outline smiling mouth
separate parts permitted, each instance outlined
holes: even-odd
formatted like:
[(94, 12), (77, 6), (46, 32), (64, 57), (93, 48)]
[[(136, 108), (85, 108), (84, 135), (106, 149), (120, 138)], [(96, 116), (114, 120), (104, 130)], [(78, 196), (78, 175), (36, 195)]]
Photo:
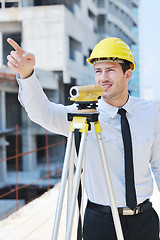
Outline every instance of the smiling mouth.
[(111, 83), (105, 84), (107, 83), (103, 84), (102, 85), (105, 90), (109, 90), (107, 89), (111, 88), (112, 84)]

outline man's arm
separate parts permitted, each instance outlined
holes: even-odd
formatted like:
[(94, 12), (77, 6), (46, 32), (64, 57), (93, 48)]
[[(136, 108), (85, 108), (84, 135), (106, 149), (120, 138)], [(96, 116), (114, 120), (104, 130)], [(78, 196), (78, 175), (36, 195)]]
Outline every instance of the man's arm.
[(155, 179), (160, 193), (160, 113), (158, 109), (156, 108), (155, 110), (156, 114), (155, 112), (154, 127), (154, 133), (155, 131), (154, 139), (154, 143), (152, 148), (152, 152), (151, 161), (150, 160), (152, 170), (154, 174)]
[(8, 62), (8, 66), (14, 71), (20, 75), (20, 78), (18, 78), (19, 90), (19, 100), (25, 109), (30, 119), (48, 130), (59, 134), (67, 136), (69, 128), (69, 124), (67, 120), (67, 113), (75, 110), (75, 106), (70, 106), (66, 107), (60, 104), (55, 104), (49, 101), (47, 97), (43, 91), (42, 87), (39, 82), (34, 71), (35, 60), (35, 56), (33, 54), (25, 52), (15, 41), (9, 38), (7, 40), (11, 46), (15, 49), (7, 56)]

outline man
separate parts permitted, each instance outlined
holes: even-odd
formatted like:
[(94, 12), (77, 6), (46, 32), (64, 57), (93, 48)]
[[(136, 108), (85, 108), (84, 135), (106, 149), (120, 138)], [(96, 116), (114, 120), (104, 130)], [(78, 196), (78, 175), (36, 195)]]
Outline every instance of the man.
[[(151, 172), (151, 168), (160, 191), (160, 123), (159, 114), (155, 107), (152, 103), (136, 98), (129, 96), (128, 91), (128, 83), (131, 78), (135, 66), (132, 54), (127, 44), (120, 39), (116, 38), (106, 38), (99, 42), (95, 47), (92, 52), (88, 62), (94, 66), (95, 78), (96, 83), (102, 85), (105, 91), (98, 104), (99, 117), (102, 129), (103, 140), (112, 180), (112, 182), (125, 240), (159, 240), (159, 219), (149, 200), (153, 191), (153, 182)], [(31, 119), (45, 128), (51, 131), (67, 136), (69, 125), (66, 116), (68, 112), (75, 111), (75, 105), (65, 106), (51, 103), (44, 94), (34, 71), (35, 58), (33, 54), (27, 53), (21, 48), (11, 38), (7, 41), (12, 45), (14, 49), (7, 58), (9, 67), (19, 74), (18, 81), (20, 87), (19, 100), (26, 110)], [(110, 201), (106, 185), (105, 178), (96, 139), (94, 129), (90, 130), (88, 135), (85, 168), (85, 187), (88, 199), (88, 203), (86, 208), (84, 222), (84, 240), (117, 240), (110, 207)]]

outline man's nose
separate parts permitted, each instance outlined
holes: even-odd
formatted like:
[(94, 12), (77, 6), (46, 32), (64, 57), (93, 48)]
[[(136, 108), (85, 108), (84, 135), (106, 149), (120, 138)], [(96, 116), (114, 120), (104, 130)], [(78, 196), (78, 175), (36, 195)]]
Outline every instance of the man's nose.
[(101, 75), (101, 79), (99, 79), (103, 82), (104, 81), (108, 81), (108, 75), (106, 71), (103, 71)]

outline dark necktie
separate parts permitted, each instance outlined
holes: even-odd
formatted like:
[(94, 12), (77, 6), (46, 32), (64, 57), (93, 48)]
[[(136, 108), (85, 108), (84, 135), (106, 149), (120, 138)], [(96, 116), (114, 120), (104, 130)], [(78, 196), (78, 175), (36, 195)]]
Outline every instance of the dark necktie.
[(132, 147), (132, 143), (130, 129), (128, 121), (126, 117), (126, 110), (122, 108), (118, 110), (118, 112), (121, 116), (121, 127), (123, 142), (124, 146), (125, 160), (125, 173), (126, 191), (126, 204), (130, 209), (134, 210), (137, 204), (136, 193), (135, 189), (134, 176), (133, 160)]

